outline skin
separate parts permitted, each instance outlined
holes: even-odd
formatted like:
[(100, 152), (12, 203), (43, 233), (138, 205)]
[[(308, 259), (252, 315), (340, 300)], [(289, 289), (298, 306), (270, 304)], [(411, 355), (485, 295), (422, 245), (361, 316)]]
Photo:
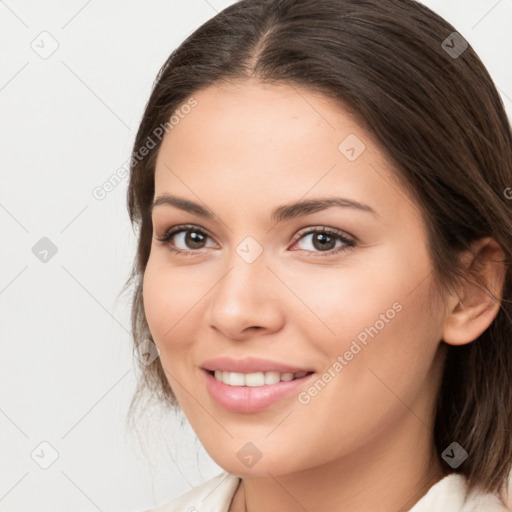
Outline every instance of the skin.
[[(393, 167), (372, 135), (363, 129), (347, 111), (317, 93), (294, 86), (264, 85), (253, 80), (212, 86), (193, 95), (198, 104), (165, 136), (155, 166), (155, 198), (166, 192), (201, 204), (214, 212), (215, 218), (207, 219), (166, 204), (155, 207), (152, 214), (154, 235), (144, 279), (143, 295), (147, 320), (170, 385), (181, 407), (207, 452), (219, 466), (243, 478), (231, 504), (230, 512), (272, 510), (284, 512), (330, 510), (398, 512), (412, 507), (447, 470), (438, 462), (432, 438), (433, 414), (447, 343), (462, 344), (473, 340), (491, 323), (498, 309), (478, 287), (461, 288), (458, 295), (448, 296), (445, 307), (432, 302), (432, 266), (427, 253), (425, 223), (414, 202), (396, 180)], [(257, 356), (315, 369), (319, 376), (349, 349), (356, 336), (398, 302), (403, 307), (325, 387), (305, 405), (298, 402), (296, 394), (276, 402), (262, 412), (247, 414), (228, 412), (209, 397), (200, 366), (207, 359), (225, 354), (234, 357)], [(279, 223), (270, 221), (271, 209), (291, 201), (337, 195), (370, 205), (376, 215), (354, 209), (335, 207)], [(191, 256), (177, 254), (156, 239), (179, 224), (193, 224), (209, 235), (200, 245), (187, 245), (183, 233), (175, 235), (171, 244), (180, 249), (196, 252)], [(308, 227), (337, 229), (358, 243), (335, 255), (334, 251), (344, 244), (336, 239), (323, 251), (312, 235), (297, 234)], [(235, 250), (248, 235), (254, 238), (264, 251), (253, 263), (247, 263)], [(365, 150), (352, 162), (337, 147), (351, 133), (365, 144)], [(263, 454), (260, 460), (249, 469), (236, 454), (249, 441)], [(497, 249), (489, 239), (479, 244), (492, 256)], [(494, 266), (489, 272), (499, 290), (500, 273)]]

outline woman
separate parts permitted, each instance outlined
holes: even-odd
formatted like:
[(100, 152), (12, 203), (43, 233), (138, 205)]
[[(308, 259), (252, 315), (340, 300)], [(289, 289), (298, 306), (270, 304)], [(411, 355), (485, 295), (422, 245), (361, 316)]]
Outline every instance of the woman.
[(479, 58), (452, 26), (424, 6), (411, 0), (243, 0), (225, 9), (194, 32), (172, 54), (159, 72), (135, 141), (128, 195), (129, 218), (140, 228), (137, 255), (130, 281), (136, 285), (132, 315), (135, 345), (157, 347), (159, 357), (142, 365), (141, 385), (132, 406), (147, 392), (183, 412), (208, 453), (226, 471), (156, 511), (369, 511), (503, 511), (512, 457), (511, 428), (512, 331), (511, 327), (512, 179), (512, 139), (510, 125), (495, 86)]

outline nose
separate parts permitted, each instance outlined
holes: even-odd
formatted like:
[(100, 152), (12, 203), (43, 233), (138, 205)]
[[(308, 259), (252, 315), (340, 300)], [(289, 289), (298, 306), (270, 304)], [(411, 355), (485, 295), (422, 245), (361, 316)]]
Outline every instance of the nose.
[(284, 323), (283, 300), (279, 293), (279, 281), (271, 270), (267, 267), (267, 263), (262, 254), (256, 261), (248, 263), (241, 258), (235, 255), (228, 270), (209, 294), (210, 300), (206, 313), (206, 320), (210, 327), (220, 332), (224, 337), (240, 340), (253, 336), (256, 331), (259, 336), (280, 330)]

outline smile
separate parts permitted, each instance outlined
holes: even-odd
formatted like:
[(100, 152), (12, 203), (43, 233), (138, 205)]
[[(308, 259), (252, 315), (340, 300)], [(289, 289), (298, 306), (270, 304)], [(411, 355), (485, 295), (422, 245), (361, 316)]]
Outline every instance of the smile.
[(308, 372), (304, 371), (296, 373), (281, 373), (273, 371), (265, 372), (243, 373), (217, 370), (214, 372), (210, 372), (215, 378), (218, 381), (231, 386), (245, 386), (254, 387), (266, 385), (273, 385), (282, 382), (291, 381), (305, 376), (313, 372)]
[[(314, 379), (316, 375), (314, 372), (282, 373), (272, 371), (268, 372), (240, 373), (217, 370), (213, 371), (202, 369), (202, 374), (204, 375), (206, 388), (211, 398), (219, 405), (230, 412), (241, 413), (253, 413), (262, 411), (272, 405), (277, 404), (287, 397), (294, 397)], [(224, 379), (229, 382), (225, 384)]]

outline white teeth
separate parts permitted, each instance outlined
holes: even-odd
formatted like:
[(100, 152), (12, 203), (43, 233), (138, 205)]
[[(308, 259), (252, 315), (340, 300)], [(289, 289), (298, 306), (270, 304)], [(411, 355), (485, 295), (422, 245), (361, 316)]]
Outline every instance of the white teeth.
[(226, 371), (229, 380), (229, 384), (233, 386), (242, 386), (246, 383), (245, 382), (244, 374), (242, 373), (229, 372), (228, 374)]
[(246, 374), (242, 373), (216, 370), (214, 373), (215, 379), (231, 386), (247, 386), (251, 387), (276, 384), (280, 381), (290, 381), (305, 376), (308, 372), (304, 371), (295, 374), (291, 373), (281, 373), (272, 371), (268, 372), (258, 372)]
[(270, 385), (278, 383), (280, 380), (280, 374), (277, 372), (267, 372), (263, 374), (264, 376), (264, 384), (266, 385)]
[(255, 386), (260, 386), (264, 385), (264, 374), (260, 372), (255, 373), (247, 374), (244, 377), (243, 373), (242, 375), (244, 379), (244, 383), (238, 385)]

